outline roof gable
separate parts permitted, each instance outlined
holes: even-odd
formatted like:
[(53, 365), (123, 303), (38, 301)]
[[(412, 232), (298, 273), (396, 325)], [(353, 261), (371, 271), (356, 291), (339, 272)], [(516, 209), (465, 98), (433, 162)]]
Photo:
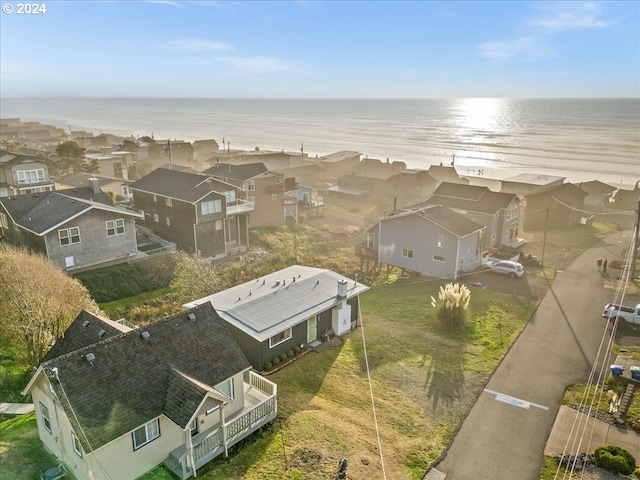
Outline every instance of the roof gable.
[(438, 205), (442, 205), (453, 209), (492, 214), (497, 213), (500, 209), (507, 208), (515, 201), (519, 201), (516, 194), (490, 191), (487, 187), (458, 184), (443, 182), (434, 192), (434, 194), (423, 204)]
[(195, 203), (212, 192), (221, 193), (237, 189), (233, 185), (211, 178), (211, 176), (197, 173), (192, 173), (163, 168), (158, 168), (130, 185), (129, 188), (133, 190), (137, 190), (160, 195), (185, 201), (191, 203)]
[(409, 207), (405, 209), (399, 210), (382, 219), (381, 222), (391, 222), (399, 218), (407, 217), (411, 216), (420, 221), (427, 221), (439, 226), (455, 235), (459, 237), (463, 237), (483, 229), (484, 227), (472, 220), (442, 205), (422, 205), (414, 207)]
[[(174, 369), (205, 385), (213, 386), (249, 368), (250, 364), (211, 305), (207, 303), (150, 324), (141, 329), (132, 330), (53, 359), (41, 365), (62, 405), (74, 429), (85, 433), (88, 444), (81, 438), (86, 451), (92, 451), (165, 413), (171, 376)], [(193, 414), (191, 403), (180, 405), (171, 402), (169, 410), (173, 418), (190, 418)]]
[(269, 171), (261, 161), (256, 163), (234, 165), (226, 163), (217, 163), (202, 173), (218, 177), (235, 179), (240, 180), (245, 180), (253, 178)]

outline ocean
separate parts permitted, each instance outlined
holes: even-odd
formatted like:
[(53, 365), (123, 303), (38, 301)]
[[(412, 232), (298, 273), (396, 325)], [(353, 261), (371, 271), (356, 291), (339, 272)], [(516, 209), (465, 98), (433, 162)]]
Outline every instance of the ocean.
[(504, 178), (523, 173), (535, 173), (564, 176), (572, 183), (597, 179), (615, 186), (633, 186), (640, 178), (640, 99), (516, 99), (484, 98), (453, 99), (241, 99), (188, 98), (1, 98), (0, 117), (48, 123), (68, 129), (138, 136), (152, 135), (157, 139), (180, 139), (189, 141), (212, 138), (235, 149), (283, 150), (321, 156), (341, 150), (354, 150), (369, 158), (405, 162), (409, 168), (427, 169), (432, 164), (454, 164), (461, 174), (482, 174), (488, 178)]

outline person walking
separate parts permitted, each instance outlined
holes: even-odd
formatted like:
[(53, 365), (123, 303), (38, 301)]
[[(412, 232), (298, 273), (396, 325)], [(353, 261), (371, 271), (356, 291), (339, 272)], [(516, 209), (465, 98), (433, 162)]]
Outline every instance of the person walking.
[(606, 275), (606, 273), (608, 262), (607, 258), (605, 258), (602, 265), (603, 267), (603, 271)]
[(597, 262), (598, 271), (600, 271), (603, 261), (604, 260), (600, 257), (597, 261), (596, 264)]

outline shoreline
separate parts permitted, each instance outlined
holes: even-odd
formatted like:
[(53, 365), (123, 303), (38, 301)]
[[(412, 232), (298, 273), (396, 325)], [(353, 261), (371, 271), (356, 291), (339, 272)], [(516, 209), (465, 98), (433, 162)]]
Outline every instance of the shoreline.
[[(524, 173), (564, 177), (566, 182), (577, 184), (597, 180), (616, 188), (632, 189), (640, 179), (640, 159), (638, 162), (636, 175), (620, 171), (604, 173), (600, 171), (567, 169), (566, 166), (558, 167), (522, 164), (499, 158), (497, 154), (491, 154), (496, 158), (486, 159), (464, 155), (473, 153), (472, 146), (461, 144), (459, 149), (452, 144), (451, 154), (455, 154), (455, 168), (460, 176), (468, 177), (489, 184)], [(424, 154), (421, 159), (406, 158), (406, 154), (396, 154), (395, 158), (390, 155), (368, 154), (357, 148), (338, 144), (334, 150), (325, 152), (307, 151), (309, 143), (305, 142), (305, 153), (311, 159), (343, 150), (359, 151), (363, 160), (367, 158), (393, 162), (405, 162), (407, 170), (428, 170), (431, 165), (450, 165), (451, 156), (446, 157), (432, 153)], [(38, 122), (44, 125), (51, 125), (64, 130), (85, 131), (95, 135), (108, 134), (124, 138), (130, 137), (151, 136), (165, 138), (178, 139), (178, 137), (164, 134), (156, 135), (153, 131), (135, 134), (125, 128), (98, 128), (72, 124), (64, 120), (41, 117), (24, 118), (20, 116), (2, 117), (3, 118), (19, 118), (21, 122)], [(279, 149), (268, 144), (258, 145), (261, 151), (293, 151), (286, 149)], [(216, 137), (203, 138), (193, 135), (182, 135), (180, 139), (190, 142)], [(233, 145), (233, 150), (254, 151), (257, 146)], [(615, 166), (625, 166), (625, 163), (616, 163)], [(553, 158), (544, 158), (551, 162)], [(286, 137), (283, 133), (278, 135)]]

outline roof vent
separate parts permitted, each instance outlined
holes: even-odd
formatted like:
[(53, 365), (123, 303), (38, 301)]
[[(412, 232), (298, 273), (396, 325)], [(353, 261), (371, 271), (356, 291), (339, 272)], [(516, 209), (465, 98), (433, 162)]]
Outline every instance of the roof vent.
[(106, 333), (107, 332), (103, 329), (100, 329), (98, 333), (98, 337), (103, 337)]
[(187, 317), (189, 318), (187, 319), (194, 321), (196, 318), (195, 314), (191, 313), (189, 313)]
[(90, 321), (89, 320), (85, 320), (82, 325), (83, 328), (86, 328), (90, 323)]
[(95, 359), (95, 355), (92, 353), (87, 353), (84, 357), (88, 363), (89, 362), (92, 366)]
[(150, 333), (147, 331), (142, 331), (141, 333), (141, 337), (145, 340), (149, 339), (150, 337)]

